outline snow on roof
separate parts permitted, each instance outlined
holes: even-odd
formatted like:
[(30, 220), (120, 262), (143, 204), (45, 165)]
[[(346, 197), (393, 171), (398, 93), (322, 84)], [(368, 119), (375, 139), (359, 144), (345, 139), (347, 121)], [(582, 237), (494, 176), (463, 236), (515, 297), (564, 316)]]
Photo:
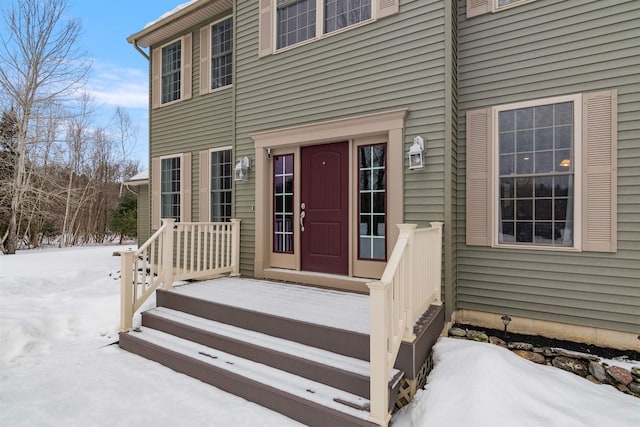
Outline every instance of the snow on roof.
[(145, 29), (164, 19), (165, 19), (174, 14), (178, 12), (191, 4), (196, 2), (200, 0), (191, 0), (189, 1), (181, 4), (177, 6), (173, 9), (165, 13), (155, 20), (148, 23), (144, 26), (144, 30)]
[(145, 181), (149, 179), (149, 171), (150, 170), (146, 169), (135, 175), (126, 181), (126, 183), (129, 183), (141, 181)]

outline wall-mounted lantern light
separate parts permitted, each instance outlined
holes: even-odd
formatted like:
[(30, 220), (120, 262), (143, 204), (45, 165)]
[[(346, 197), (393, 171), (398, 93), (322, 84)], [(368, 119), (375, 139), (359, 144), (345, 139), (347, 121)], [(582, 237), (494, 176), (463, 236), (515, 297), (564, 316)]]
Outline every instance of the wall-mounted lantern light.
[(425, 149), (424, 140), (421, 136), (415, 136), (413, 144), (410, 148), (408, 153), (409, 157), (409, 169), (419, 169), (424, 167), (424, 162), (423, 153)]
[(249, 157), (245, 156), (236, 163), (234, 171), (234, 181), (244, 181), (248, 180), (248, 171), (250, 170), (251, 164)]

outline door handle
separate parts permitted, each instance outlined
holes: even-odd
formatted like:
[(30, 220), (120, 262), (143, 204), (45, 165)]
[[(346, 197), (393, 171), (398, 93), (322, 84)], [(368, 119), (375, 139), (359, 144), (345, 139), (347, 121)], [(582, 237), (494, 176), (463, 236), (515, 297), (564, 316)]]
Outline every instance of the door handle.
[(303, 210), (300, 214), (300, 223), (301, 231), (304, 231), (304, 219), (306, 214)]

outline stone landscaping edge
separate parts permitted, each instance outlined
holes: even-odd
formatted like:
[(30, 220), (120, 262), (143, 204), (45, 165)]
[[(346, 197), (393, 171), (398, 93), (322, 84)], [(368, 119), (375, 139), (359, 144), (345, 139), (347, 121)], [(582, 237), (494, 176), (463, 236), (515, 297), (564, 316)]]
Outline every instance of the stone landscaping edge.
[[(616, 366), (611, 366), (602, 361), (602, 357), (596, 355), (550, 346), (536, 346), (531, 342), (542, 341), (554, 341), (546, 339), (537, 340), (535, 336), (525, 336), (518, 334), (515, 341), (507, 339), (511, 334), (496, 334), (494, 330), (487, 331), (469, 327), (469, 325), (455, 325), (448, 330), (449, 337), (493, 344), (510, 350), (519, 356), (534, 363), (552, 366), (575, 374), (597, 384), (607, 384), (612, 386), (624, 393), (640, 398), (640, 365), (629, 370)], [(629, 360), (627, 356), (623, 356), (621, 360)], [(502, 335), (505, 339), (501, 339), (496, 335)]]

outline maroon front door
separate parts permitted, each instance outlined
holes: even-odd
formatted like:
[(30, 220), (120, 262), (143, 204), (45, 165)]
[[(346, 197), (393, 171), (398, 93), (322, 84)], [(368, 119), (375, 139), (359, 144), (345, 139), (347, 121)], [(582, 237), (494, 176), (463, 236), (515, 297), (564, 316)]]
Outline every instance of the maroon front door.
[(301, 148), (301, 266), (302, 270), (348, 275), (348, 142), (343, 142)]

